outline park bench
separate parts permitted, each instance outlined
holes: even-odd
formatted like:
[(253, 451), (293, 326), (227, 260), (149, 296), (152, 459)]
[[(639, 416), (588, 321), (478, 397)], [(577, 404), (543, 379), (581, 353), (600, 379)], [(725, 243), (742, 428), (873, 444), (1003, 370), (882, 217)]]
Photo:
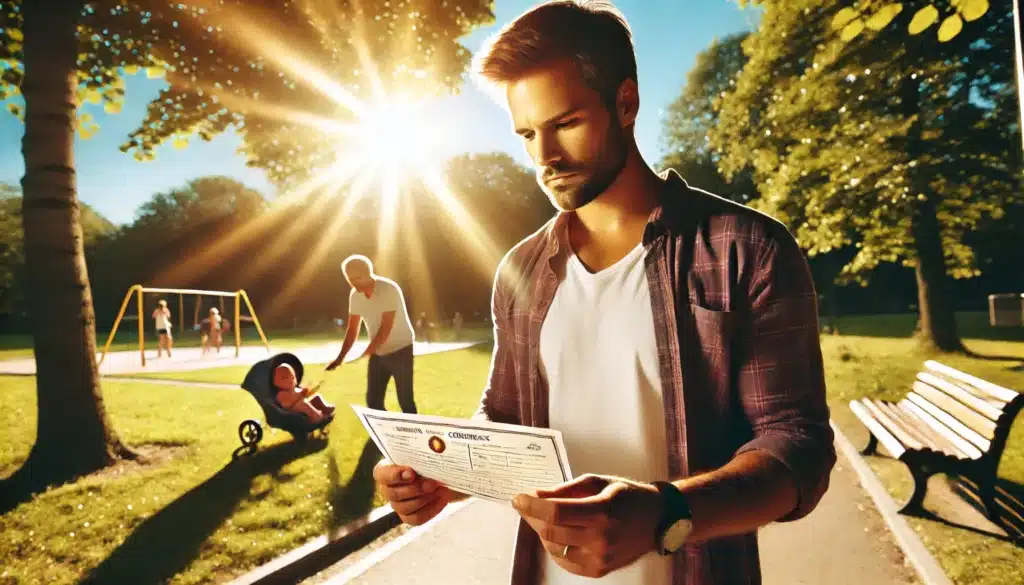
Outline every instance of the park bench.
[(879, 443), (895, 458), (903, 462), (911, 472), (914, 482), (913, 492), (900, 509), (900, 513), (919, 514), (925, 512), (922, 505), (930, 476), (937, 473), (968, 478), (975, 483), (987, 516), (998, 523), (998, 514), (995, 499), (997, 469), (1014, 419), (1024, 404), (1024, 394), (988, 382), (929, 359), (918, 374), (910, 392), (899, 403), (865, 398), (850, 402), (850, 408), (871, 433), (868, 443), (861, 453), (868, 455), (874, 454)]

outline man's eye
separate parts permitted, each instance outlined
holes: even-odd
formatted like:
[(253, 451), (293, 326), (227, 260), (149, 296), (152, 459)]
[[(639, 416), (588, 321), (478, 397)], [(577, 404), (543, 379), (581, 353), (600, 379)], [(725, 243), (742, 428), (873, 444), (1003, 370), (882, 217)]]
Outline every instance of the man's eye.
[(559, 122), (556, 126), (557, 129), (567, 129), (577, 124), (577, 120), (573, 119), (574, 120), (570, 120)]

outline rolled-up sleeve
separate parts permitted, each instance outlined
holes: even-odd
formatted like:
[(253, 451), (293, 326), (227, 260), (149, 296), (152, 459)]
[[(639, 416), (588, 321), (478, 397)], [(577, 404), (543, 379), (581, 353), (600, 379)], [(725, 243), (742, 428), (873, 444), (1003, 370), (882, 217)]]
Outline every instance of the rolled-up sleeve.
[(814, 509), (828, 488), (830, 474), (836, 458), (826, 399), (824, 370), (820, 344), (816, 294), (808, 264), (792, 236), (782, 229), (766, 240), (759, 253), (749, 286), (750, 329), (745, 338), (738, 378), (738, 389), (740, 401), (753, 430), (754, 438), (739, 448), (738, 453), (757, 450), (770, 454), (784, 464), (792, 473), (798, 487), (798, 503), (795, 509), (781, 518), (780, 523), (804, 517)]

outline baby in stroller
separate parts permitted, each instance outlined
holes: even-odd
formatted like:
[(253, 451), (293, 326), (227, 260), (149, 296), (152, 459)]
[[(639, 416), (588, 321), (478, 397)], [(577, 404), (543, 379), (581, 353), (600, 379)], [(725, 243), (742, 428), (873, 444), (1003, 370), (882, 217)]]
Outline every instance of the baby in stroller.
[(285, 409), (303, 414), (309, 418), (312, 423), (318, 423), (333, 413), (336, 407), (325, 401), (321, 395), (316, 392), (319, 385), (309, 388), (299, 387), (297, 374), (292, 366), (287, 363), (282, 363), (274, 369), (273, 380), (277, 402)]
[[(297, 440), (304, 440), (317, 430), (322, 432), (334, 419), (334, 407), (315, 394), (316, 388), (305, 390), (300, 385), (303, 379), (304, 367), (298, 357), (290, 353), (281, 353), (252, 365), (241, 386), (256, 399), (269, 426), (280, 429), (292, 434)], [(263, 439), (263, 427), (257, 419), (245, 419), (237, 428), (243, 447), (253, 448)], [(279, 401), (278, 394), (284, 394), (283, 399), (295, 408), (284, 407)], [(306, 401), (316, 412), (311, 415), (304, 411)], [(287, 369), (278, 370), (280, 365), (288, 365)]]

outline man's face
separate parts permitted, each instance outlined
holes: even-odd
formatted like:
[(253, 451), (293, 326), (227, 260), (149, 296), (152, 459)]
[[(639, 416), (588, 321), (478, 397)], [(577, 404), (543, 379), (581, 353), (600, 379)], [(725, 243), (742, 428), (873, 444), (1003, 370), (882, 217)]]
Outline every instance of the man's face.
[(576, 210), (593, 200), (610, 186), (624, 166), (627, 152), (626, 133), (615, 114), (601, 99), (599, 94), (585, 84), (572, 61), (560, 61), (508, 84), (506, 94), (516, 133), (521, 137), (537, 170), (538, 182), (556, 207), (564, 211)]
[(365, 294), (372, 289), (373, 279), (369, 268), (360, 262), (351, 262), (346, 268), (346, 276), (351, 286), (359, 292)]

